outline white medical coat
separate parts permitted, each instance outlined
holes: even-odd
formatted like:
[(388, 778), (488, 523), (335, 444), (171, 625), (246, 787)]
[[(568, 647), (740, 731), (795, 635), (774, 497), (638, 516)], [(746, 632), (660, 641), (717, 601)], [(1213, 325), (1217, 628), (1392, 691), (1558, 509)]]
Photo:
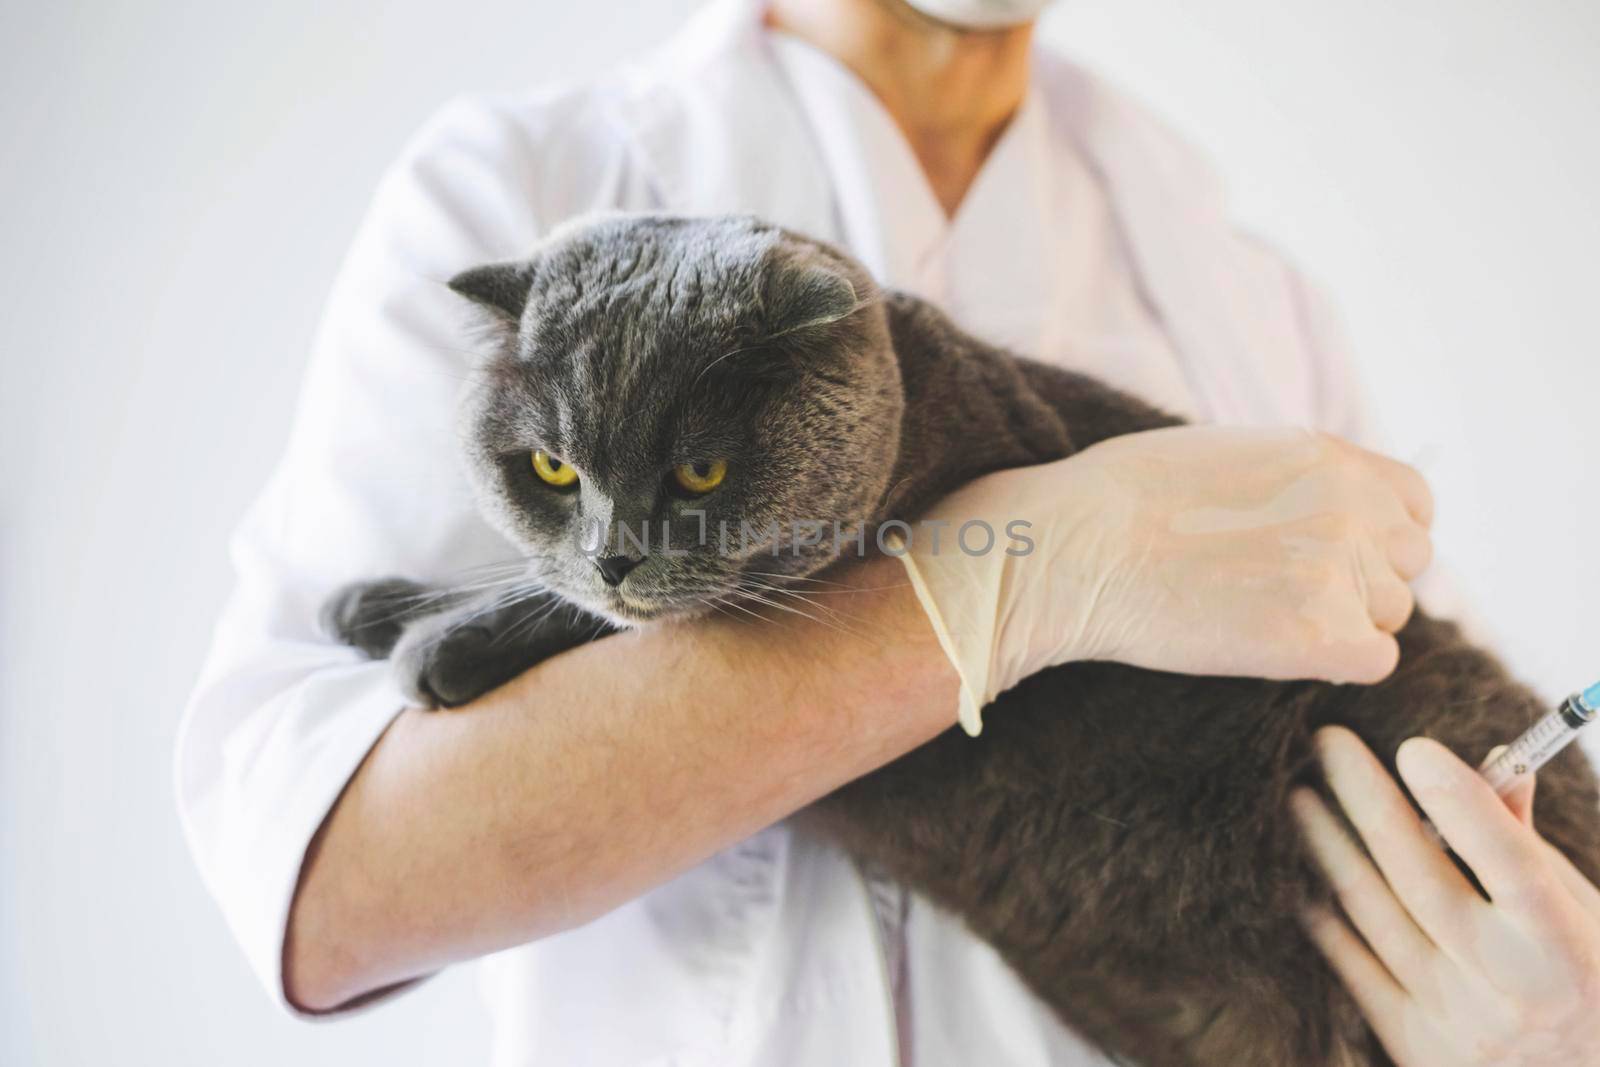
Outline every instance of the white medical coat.
[[(1327, 316), (1293, 269), (1233, 228), (1205, 162), (1146, 114), (1062, 58), (1040, 50), (1027, 103), (995, 152), (1036, 188), (984, 209), (986, 173), (947, 225), (905, 149), (876, 124), (869, 95), (826, 59), (765, 32), (755, 0), (719, 0), (648, 61), (590, 84), (515, 97), (461, 100), (437, 115), (385, 177), (329, 300), (285, 457), (232, 542), (238, 580), (181, 730), (176, 783), (189, 840), (208, 885), (268, 989), (282, 1002), (281, 946), (288, 907), (306, 846), (353, 770), (404, 702), (384, 664), (368, 662), (317, 632), (316, 610), (331, 590), (354, 578), (394, 573), (428, 580), (509, 553), (477, 516), (456, 458), (455, 394), (474, 362), (468, 314), (442, 282), (462, 267), (523, 254), (556, 223), (595, 208), (754, 213), (852, 248), (883, 280), (940, 300), (968, 327), (1040, 357), (1105, 375), (1189, 415), (1217, 421), (1307, 425), (1364, 437), (1359, 390)], [(779, 824), (587, 926), (492, 956), (481, 965), (496, 1023), (497, 1064), (744, 1066), (1102, 1063), (1054, 1021), (992, 952), (946, 915), (915, 901), (898, 932), (900, 1019), (869, 885), (845, 855)]]

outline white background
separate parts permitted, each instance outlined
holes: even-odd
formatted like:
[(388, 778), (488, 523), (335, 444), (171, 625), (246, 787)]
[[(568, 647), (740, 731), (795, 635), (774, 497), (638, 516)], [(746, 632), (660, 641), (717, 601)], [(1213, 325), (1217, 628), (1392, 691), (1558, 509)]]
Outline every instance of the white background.
[[(585, 75), (656, 40), (695, 5), (681, 0), (622, 5), (497, 0), (60, 3), (0, 5), (0, 897), (0, 1064), (460, 1064), (482, 1059), (484, 1018), (465, 970), (356, 1021), (312, 1027), (276, 1016), (231, 943), (184, 850), (170, 794), (170, 751), (177, 717), (229, 579), (223, 542), (279, 451), (318, 306), (380, 169), (433, 107), (458, 92)], [(1600, 676), (1600, 474), (1600, 335), (1596, 257), (1600, 244), (1600, 6), (1586, 0), (1065, 0), (1044, 32), (1149, 101), (1209, 150), (1232, 182), (1239, 216), (1287, 250), (1338, 296), (1400, 456), (1422, 462), (1440, 497), (1438, 539), (1521, 672), (1552, 695)]]

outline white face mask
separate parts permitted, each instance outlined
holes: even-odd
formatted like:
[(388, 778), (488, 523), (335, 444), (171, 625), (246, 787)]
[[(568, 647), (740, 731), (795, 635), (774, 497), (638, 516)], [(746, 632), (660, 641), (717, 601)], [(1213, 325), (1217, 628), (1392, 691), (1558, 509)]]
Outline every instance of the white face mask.
[(931, 18), (961, 28), (978, 30), (1014, 27), (1036, 19), (1052, 0), (905, 0), (910, 6)]

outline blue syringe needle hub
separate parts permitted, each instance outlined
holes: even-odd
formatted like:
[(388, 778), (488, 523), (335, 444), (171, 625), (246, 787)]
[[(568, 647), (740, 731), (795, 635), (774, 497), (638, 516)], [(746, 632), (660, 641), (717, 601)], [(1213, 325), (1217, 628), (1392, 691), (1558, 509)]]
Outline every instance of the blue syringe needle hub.
[(1522, 779), (1535, 772), (1574, 740), (1582, 728), (1600, 718), (1600, 682), (1579, 693), (1569, 697), (1556, 709), (1540, 719), (1519, 737), (1490, 759), (1480, 769), (1480, 773), (1498, 793), (1507, 793)]

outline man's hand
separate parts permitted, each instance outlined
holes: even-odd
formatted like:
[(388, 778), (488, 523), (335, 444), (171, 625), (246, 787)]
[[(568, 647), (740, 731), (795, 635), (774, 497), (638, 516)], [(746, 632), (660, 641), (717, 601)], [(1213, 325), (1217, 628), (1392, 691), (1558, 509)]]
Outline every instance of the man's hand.
[(1533, 781), (1503, 800), (1469, 767), (1436, 742), (1419, 738), (1406, 741), (1397, 755), (1401, 776), (1442, 836), (1479, 879), (1492, 900), (1485, 901), (1436, 845), (1382, 765), (1352, 732), (1332, 727), (1318, 735), (1318, 751), (1329, 786), (1372, 856), (1368, 858), (1314, 793), (1304, 789), (1291, 799), (1313, 853), (1329, 879), (1352, 926), (1335, 914), (1319, 910), (1304, 917), (1308, 932), (1346, 984), (1392, 1058), (1403, 1067), (1553, 1067), (1600, 1063), (1600, 892), (1532, 828)]

